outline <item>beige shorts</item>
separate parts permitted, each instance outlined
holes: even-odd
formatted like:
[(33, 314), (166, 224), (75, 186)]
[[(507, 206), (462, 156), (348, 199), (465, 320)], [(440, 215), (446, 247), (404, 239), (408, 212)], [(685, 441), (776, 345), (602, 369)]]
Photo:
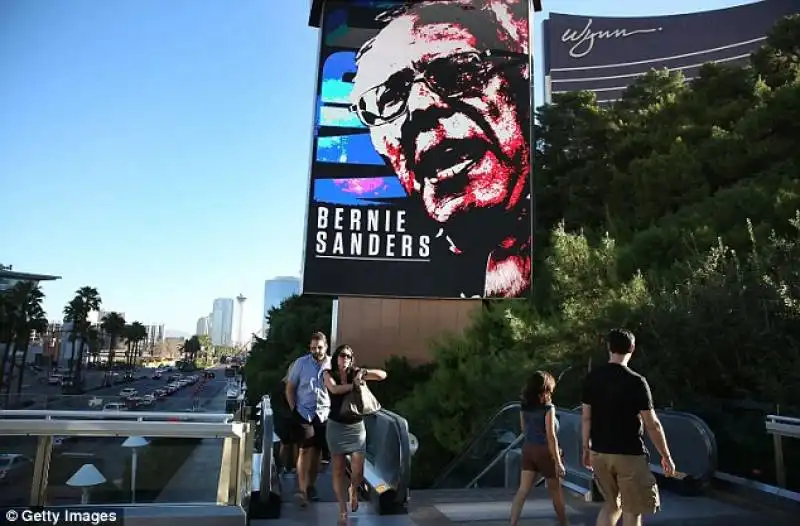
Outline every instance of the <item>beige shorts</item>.
[(598, 488), (606, 501), (615, 501), (624, 512), (638, 515), (653, 514), (659, 511), (660, 505), (660, 498), (657, 484), (655, 478), (651, 472), (648, 459), (645, 455), (627, 455), (609, 454), (592, 452), (591, 456), (594, 475)]

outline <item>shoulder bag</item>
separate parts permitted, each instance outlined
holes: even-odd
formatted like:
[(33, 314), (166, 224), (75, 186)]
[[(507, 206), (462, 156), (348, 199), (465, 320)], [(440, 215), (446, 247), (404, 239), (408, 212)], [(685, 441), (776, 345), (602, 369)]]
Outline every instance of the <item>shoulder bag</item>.
[(346, 394), (343, 400), (340, 413), (342, 417), (348, 418), (357, 417), (365, 417), (376, 413), (381, 410), (381, 405), (377, 399), (369, 389), (365, 383), (359, 386), (355, 386), (352, 391)]

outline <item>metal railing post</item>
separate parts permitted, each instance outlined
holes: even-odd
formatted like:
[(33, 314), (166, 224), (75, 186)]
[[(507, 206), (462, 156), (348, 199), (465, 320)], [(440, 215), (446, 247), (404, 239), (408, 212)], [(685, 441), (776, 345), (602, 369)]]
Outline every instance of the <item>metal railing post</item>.
[(34, 463), (30, 499), (30, 506), (42, 506), (46, 505), (48, 481), (48, 476), (50, 465), (52, 452), (53, 440), (53, 436), (40, 436), (38, 439), (36, 455)]
[(243, 505), (245, 495), (249, 495), (252, 491), (251, 485), (252, 477), (252, 460), (253, 446), (252, 425), (245, 423), (244, 426), (245, 433), (244, 438), (239, 440), (239, 469), (237, 475), (236, 504), (240, 506)]
[(779, 488), (786, 488), (786, 473), (782, 443), (783, 441), (781, 436), (777, 434), (773, 434), (774, 453), (776, 476), (776, 482)]

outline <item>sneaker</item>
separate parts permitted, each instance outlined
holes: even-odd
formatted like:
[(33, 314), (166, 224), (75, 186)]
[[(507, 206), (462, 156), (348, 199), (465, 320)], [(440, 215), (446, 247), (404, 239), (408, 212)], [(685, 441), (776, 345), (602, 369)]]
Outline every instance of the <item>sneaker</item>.
[(294, 495), (294, 498), (296, 505), (302, 509), (306, 508), (308, 505), (308, 500), (305, 494), (301, 491), (297, 491)]
[(315, 487), (314, 488), (313, 486), (308, 488), (308, 496), (311, 501), (318, 501), (320, 500)]

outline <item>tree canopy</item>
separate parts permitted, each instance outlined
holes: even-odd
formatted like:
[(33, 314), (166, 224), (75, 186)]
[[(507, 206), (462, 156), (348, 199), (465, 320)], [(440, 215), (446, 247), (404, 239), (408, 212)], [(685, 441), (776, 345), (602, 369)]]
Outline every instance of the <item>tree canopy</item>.
[(252, 347), (250, 356), (245, 364), (244, 372), (248, 388), (248, 396), (253, 402), (272, 390), (284, 375), (291, 361), (306, 352), (311, 334), (318, 331), (328, 335), (332, 325), (332, 300), (329, 298), (294, 295), (284, 300), (279, 307), (269, 310), (267, 318), (269, 328), (265, 338), (257, 338)]

